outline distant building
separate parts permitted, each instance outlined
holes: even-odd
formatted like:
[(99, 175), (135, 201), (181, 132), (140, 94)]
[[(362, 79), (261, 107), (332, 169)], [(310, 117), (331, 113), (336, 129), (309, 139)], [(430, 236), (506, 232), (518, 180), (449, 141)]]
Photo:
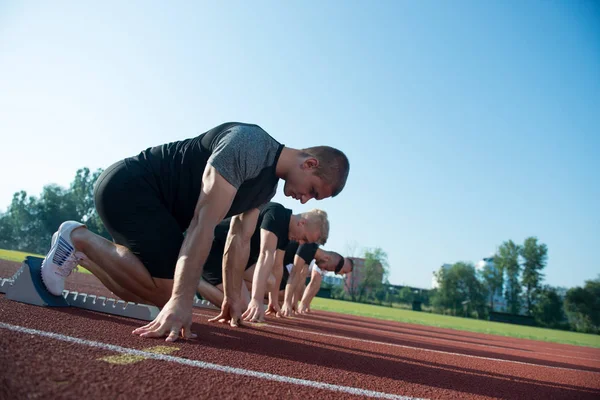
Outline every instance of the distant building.
[[(347, 294), (357, 293), (359, 289), (359, 285), (362, 283), (365, 278), (365, 258), (350, 257), (346, 257), (351, 259), (354, 263), (353, 271), (346, 274), (345, 279), (345, 283), (344, 287)], [(383, 267), (378, 262), (375, 267), (375, 272), (377, 275), (375, 278), (382, 282), (383, 280)]]
[(332, 273), (328, 273), (324, 275), (323, 276), (322, 281), (327, 284), (334, 286), (340, 286), (344, 284), (344, 278), (343, 278)]
[[(508, 285), (503, 275), (503, 285), (494, 292), (489, 294), (487, 301), (487, 303), (491, 310), (493, 303), (493, 310), (491, 311), (506, 312), (507, 310), (507, 303), (505, 298), (503, 294), (503, 289), (506, 290)], [(484, 258), (475, 264), (475, 269), (479, 272), (483, 271), (485, 267), (495, 269), (494, 258), (489, 256), (488, 258)]]

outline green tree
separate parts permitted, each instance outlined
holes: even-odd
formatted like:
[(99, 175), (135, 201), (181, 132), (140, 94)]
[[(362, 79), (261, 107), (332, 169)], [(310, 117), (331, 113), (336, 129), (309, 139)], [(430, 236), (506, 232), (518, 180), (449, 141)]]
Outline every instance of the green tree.
[(489, 295), (491, 310), (494, 310), (494, 295), (498, 292), (502, 293), (504, 279), (503, 278), (504, 272), (501, 266), (499, 266), (495, 263), (487, 262), (481, 272), (481, 277)]
[(41, 229), (40, 222), (37, 215), (38, 207), (38, 200), (32, 196), (28, 196), (25, 191), (21, 191), (14, 194), (12, 201), (6, 213), (4, 213), (0, 221), (4, 225), (0, 229), (3, 236), (0, 240), (6, 244), (6, 248), (15, 250), (36, 252), (39, 244), (39, 232)]
[[(358, 284), (360, 271), (358, 270), (362, 268), (360, 262), (356, 260), (354, 268), (356, 268), (352, 272), (345, 274), (344, 279), (344, 286), (345, 292), (351, 301), (355, 302), (359, 300), (359, 289)], [(346, 257), (350, 257), (354, 259), (357, 259), (359, 255), (358, 244), (355, 240), (350, 242), (346, 242), (345, 249)]]
[(95, 208), (93, 192), (95, 183), (103, 171), (102, 169), (98, 169), (92, 174), (88, 168), (82, 168), (77, 171), (74, 179), (70, 186), (70, 190), (74, 197), (77, 210), (81, 221), (84, 222), (89, 230), (110, 240), (110, 235), (106, 230)]
[(400, 298), (401, 302), (408, 303), (412, 303), (415, 297), (415, 295), (410, 287), (403, 287), (400, 291), (399, 296), (399, 300)]
[(358, 285), (358, 298), (363, 301), (370, 295), (374, 295), (387, 282), (387, 278), (389, 273), (389, 265), (387, 259), (387, 254), (380, 248), (376, 248), (372, 250), (369, 249), (364, 252), (364, 266), (362, 272), (362, 279)]
[(383, 284), (379, 285), (378, 286), (374, 293), (374, 296), (378, 304), (383, 305), (386, 300), (389, 304), (390, 302), (390, 297), (386, 285)]
[(533, 311), (534, 305), (539, 295), (541, 288), (541, 283), (544, 275), (540, 272), (545, 268), (547, 260), (547, 246), (543, 243), (538, 244), (538, 240), (535, 236), (526, 238), (523, 246), (520, 250), (520, 254), (523, 260), (522, 284), (525, 289), (525, 296), (528, 315), (533, 315)]
[(331, 294), (332, 298), (337, 299), (345, 299), (346, 295), (345, 294), (344, 286), (342, 285), (334, 285), (331, 290)]
[(533, 307), (533, 315), (536, 321), (540, 324), (547, 327), (554, 328), (560, 327), (561, 323), (565, 320), (565, 316), (563, 308), (563, 300), (559, 294), (557, 289), (548, 285), (541, 288), (538, 294), (537, 301)]
[(105, 237), (110, 238), (95, 210), (93, 198), (93, 187), (102, 170), (98, 170), (92, 175), (86, 167), (77, 171), (75, 178), (68, 190), (53, 184), (44, 187), (39, 198), (28, 196), (25, 190), (15, 193), (12, 201), (6, 212), (0, 215), (0, 247), (3, 248), (44, 254), (49, 248), (51, 235), (57, 230), (61, 223), (67, 220), (76, 220), (85, 222), (90, 230)]
[(577, 287), (569, 289), (566, 294), (564, 304), (565, 311), (572, 328), (581, 332), (593, 333), (600, 332), (600, 275), (597, 279), (586, 281), (584, 287)]
[(481, 317), (484, 313), (486, 291), (484, 286), (477, 278), (476, 271), (473, 264), (464, 262), (457, 262), (449, 268), (441, 268), (436, 275), (438, 280), (439, 286), (435, 293), (433, 301), (434, 307), (444, 309), (448, 309), (452, 310), (453, 315), (460, 315), (464, 312), (470, 316), (475, 310)]
[(36, 239), (35, 247), (31, 250), (43, 254), (50, 248), (50, 239), (53, 234), (58, 228), (62, 222), (69, 220), (81, 220), (82, 216), (78, 213), (76, 201), (72, 192), (57, 185), (46, 185), (43, 190), (37, 202), (36, 221), (36, 229), (38, 229), (36, 233), (32, 233), (31, 237)]
[(403, 303), (412, 303), (414, 296), (412, 289), (406, 286), (401, 289), (400, 288), (400, 293), (398, 293), (398, 300), (399, 300)]
[(495, 265), (506, 273), (506, 277), (505, 296), (510, 312), (514, 314), (519, 314), (521, 306), (520, 297), (522, 289), (519, 279), (521, 268), (519, 263), (520, 247), (511, 240), (509, 240), (500, 246), (494, 260)]
[(10, 220), (10, 216), (6, 213), (1, 215), (0, 216), (0, 249), (13, 249), (15, 246), (14, 241), (13, 228), (12, 224)]

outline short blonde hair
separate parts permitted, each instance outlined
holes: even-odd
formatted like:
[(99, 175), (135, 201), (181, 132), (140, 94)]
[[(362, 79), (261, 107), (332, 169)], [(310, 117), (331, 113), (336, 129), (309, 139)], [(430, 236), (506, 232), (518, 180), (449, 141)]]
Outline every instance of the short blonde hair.
[(301, 217), (307, 220), (309, 224), (317, 226), (320, 230), (320, 235), (317, 241), (318, 244), (323, 245), (327, 242), (330, 228), (329, 225), (328, 216), (326, 212), (322, 210), (318, 209), (314, 209), (307, 212), (300, 214)]

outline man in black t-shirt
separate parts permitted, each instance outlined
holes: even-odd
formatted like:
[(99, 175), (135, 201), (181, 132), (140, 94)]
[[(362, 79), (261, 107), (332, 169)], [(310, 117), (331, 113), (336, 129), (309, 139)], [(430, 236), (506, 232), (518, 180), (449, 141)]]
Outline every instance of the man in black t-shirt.
[[(313, 299), (319, 291), (322, 281), (323, 276), (326, 271), (332, 271), (339, 275), (344, 275), (353, 271), (354, 263), (351, 258), (344, 258), (336, 253), (344, 263), (338, 260), (338, 263), (334, 269), (327, 269), (327, 266), (321, 265), (323, 269), (315, 264), (303, 271), (302, 278), (295, 293), (295, 299), (301, 299), (295, 310), (298, 314), (304, 314), (310, 311), (310, 305)], [(308, 285), (305, 285), (307, 274), (311, 277)]]
[[(283, 262), (284, 252), (288, 245), (290, 239), (303, 242), (324, 241), (328, 238), (329, 226), (326, 213), (320, 210), (314, 210), (301, 214), (293, 215), (291, 210), (284, 208), (281, 204), (272, 202), (268, 204), (260, 211), (257, 226), (251, 238), (249, 255), (244, 274), (244, 280), (252, 283), (252, 297), (246, 290), (245, 303), (248, 309), (244, 314), (245, 320), (258, 321), (264, 320), (264, 312), (262, 300), (274, 264), (278, 265)], [(198, 293), (204, 298), (219, 306), (223, 300), (223, 258), (226, 241), (229, 229), (229, 221), (225, 220), (217, 226), (211, 250), (208, 257), (198, 289)], [(242, 279), (239, 275), (230, 277), (232, 279)], [(242, 285), (242, 291), (247, 287)]]
[[(286, 255), (280, 268), (274, 270), (275, 279), (277, 283), (278, 290), (284, 290), (284, 298), (283, 305), (278, 315), (286, 317), (291, 316), (302, 296), (305, 280), (308, 273), (315, 274), (321, 276), (324, 271), (331, 271), (341, 275), (351, 271), (353, 267), (351, 260), (343, 257), (338, 253), (331, 251), (320, 249), (316, 243), (301, 244), (291, 242), (286, 250)], [(277, 310), (278, 306), (277, 302), (279, 297), (278, 293), (272, 292), (270, 299), (270, 304), (269, 309)], [(315, 289), (317, 278), (314, 285), (310, 286), (311, 291)], [(314, 260), (314, 266), (309, 267)], [(319, 279), (317, 290), (320, 285)]]
[[(135, 334), (146, 337), (168, 336), (167, 341), (173, 341), (182, 335), (191, 338), (192, 302), (211, 244), (215, 227), (225, 218), (232, 217), (226, 253), (228, 271), (245, 265), (249, 238), (255, 229), (260, 207), (273, 198), (279, 178), (285, 180), (284, 194), (304, 203), (313, 198), (318, 200), (338, 195), (344, 188), (349, 170), (348, 158), (340, 151), (326, 146), (312, 147), (300, 150), (285, 147), (257, 125), (233, 122), (220, 125), (196, 137), (149, 148), (135, 156), (119, 161), (105, 170), (96, 182), (94, 191), (95, 207), (113, 242), (90, 231), (80, 222), (68, 221), (60, 225), (52, 246), (42, 265), (42, 281), (52, 294), (61, 295), (66, 276), (80, 263), (90, 271), (110, 290), (124, 300), (154, 304), (162, 308), (156, 319), (143, 327), (133, 330)], [(240, 290), (238, 282), (229, 282), (225, 273), (224, 289), (225, 295), (221, 314), (213, 320), (227, 321), (235, 327), (241, 317)]]

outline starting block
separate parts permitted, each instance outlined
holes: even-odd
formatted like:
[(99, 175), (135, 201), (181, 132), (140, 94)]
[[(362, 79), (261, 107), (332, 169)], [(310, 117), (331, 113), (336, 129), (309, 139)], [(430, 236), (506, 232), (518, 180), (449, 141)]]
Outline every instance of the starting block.
[(0, 280), (0, 293), (6, 293), (9, 287), (12, 286), (13, 281), (12, 279), (2, 278)]
[(55, 296), (47, 290), (41, 278), (41, 267), (43, 259), (38, 257), (28, 256), (12, 278), (4, 279), (0, 282), (0, 289), (8, 299), (32, 305), (51, 307), (75, 307), (103, 313), (138, 319), (148, 321), (152, 321), (159, 314), (159, 309), (154, 306), (129, 302), (98, 296), (75, 292), (63, 291), (62, 296)]
[(202, 299), (201, 299), (196, 296), (194, 299), (193, 306), (199, 308), (206, 308), (216, 310), (220, 310), (220, 308), (206, 300)]
[(36, 257), (28, 256), (20, 268), (11, 279), (13, 284), (6, 290), (6, 297), (11, 300), (39, 306), (60, 307), (68, 307), (69, 305), (65, 299), (61, 296), (55, 296), (48, 291), (42, 281), (41, 276), (41, 266), (43, 259)]
[[(141, 304), (73, 291), (64, 290), (61, 296), (55, 296), (47, 290), (41, 278), (41, 267), (43, 259), (38, 257), (28, 256), (13, 277), (0, 279), (0, 293), (5, 293), (8, 299), (28, 304), (49, 307), (74, 307), (98, 312), (148, 321), (154, 320), (160, 311), (158, 307), (145, 304)], [(194, 307), (218, 309), (216, 306), (205, 300), (194, 298)]]

